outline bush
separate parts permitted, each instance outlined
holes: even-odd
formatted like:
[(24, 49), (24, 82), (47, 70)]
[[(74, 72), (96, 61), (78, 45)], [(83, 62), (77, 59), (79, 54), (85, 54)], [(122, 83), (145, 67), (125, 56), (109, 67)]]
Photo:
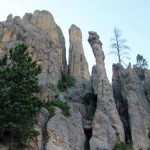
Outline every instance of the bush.
[(132, 150), (131, 146), (128, 144), (123, 142), (120, 142), (116, 143), (116, 144), (114, 148), (114, 150)]
[(70, 108), (68, 104), (66, 103), (68, 102), (64, 102), (57, 100), (48, 100), (44, 105), (45, 109), (46, 107), (50, 113), (50, 116), (54, 116), (55, 114), (55, 109), (54, 108), (55, 106), (60, 108), (62, 110), (62, 114), (65, 116), (70, 116), (69, 108)]
[(65, 91), (70, 87), (74, 85), (76, 80), (74, 79), (76, 78), (70, 75), (65, 72), (61, 72), (61, 80), (58, 81), (57, 87), (60, 91), (64, 92), (62, 91)]

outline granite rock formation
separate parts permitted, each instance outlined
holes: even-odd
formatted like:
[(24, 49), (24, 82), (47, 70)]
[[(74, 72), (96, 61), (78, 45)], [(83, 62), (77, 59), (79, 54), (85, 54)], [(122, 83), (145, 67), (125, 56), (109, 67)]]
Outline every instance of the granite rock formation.
[[(49, 99), (53, 98), (67, 103), (70, 107), (70, 116), (64, 116), (61, 109), (55, 106), (55, 114), (53, 117), (47, 109), (43, 107), (37, 117), (38, 118), (38, 122), (35, 128), (40, 134), (34, 139), (26, 143), (31, 147), (24, 148), (27, 150), (113, 150), (116, 143), (120, 141), (132, 144), (133, 150), (147, 150), (150, 146), (150, 71), (148, 70), (143, 71), (135, 66), (132, 69), (130, 64), (126, 70), (120, 64), (113, 65), (113, 76), (112, 87), (110, 84), (107, 77), (104, 60), (105, 56), (102, 48), (102, 44), (96, 32), (89, 32), (89, 36), (88, 40), (94, 54), (96, 61), (96, 65), (93, 66), (91, 78), (88, 69), (88, 64), (85, 57), (82, 42), (82, 34), (79, 28), (73, 24), (69, 30), (70, 41), (69, 54), (69, 63), (67, 69), (65, 41), (63, 34), (59, 26), (55, 22), (53, 17), (48, 11), (37, 11), (32, 14), (27, 12), (22, 19), (18, 16), (14, 17), (10, 14), (5, 22), (0, 22), (0, 55), (7, 53), (9, 48), (12, 47), (19, 42), (26, 42), (28, 46), (28, 51), (34, 60), (42, 66), (42, 72), (39, 76), (39, 83), (41, 87), (40, 95), (42, 98)], [(68, 73), (76, 78), (76, 84), (63, 92), (58, 91), (56, 84), (61, 77), (61, 71), (65, 69)], [(0, 150), (7, 150), (8, 148), (5, 143), (0, 143)]]
[(70, 43), (69, 52), (69, 74), (70, 74), (76, 77), (76, 78), (80, 77), (87, 80), (90, 80), (90, 76), (89, 72), (88, 65), (87, 61), (85, 57), (82, 43), (82, 34), (80, 30), (77, 26), (73, 25), (72, 25), (69, 30), (69, 39)]
[(114, 64), (113, 67), (113, 79), (112, 83), (114, 94), (115, 99), (117, 106), (117, 108), (124, 126), (126, 139), (126, 142), (130, 141), (132, 144), (133, 149), (136, 150), (140, 149), (147, 150), (150, 146), (150, 136), (149, 138), (150, 132), (150, 112), (149, 91), (149, 81), (150, 73), (148, 70), (144, 70), (135, 66), (132, 69), (130, 64), (127, 69), (125, 69), (119, 64)]
[(58, 149), (65, 150), (82, 150), (84, 149), (85, 137), (82, 122), (82, 116), (80, 112), (76, 110), (78, 110), (79, 109), (75, 108), (74, 109), (74, 104), (70, 104), (71, 110), (70, 108), (71, 115), (70, 117), (66, 117), (62, 114), (60, 109), (58, 108), (56, 109), (57, 111), (55, 116), (54, 116), (48, 121), (46, 129), (49, 137), (48, 141), (45, 146), (45, 149), (48, 150), (60, 150)]
[(93, 117), (92, 133), (92, 137), (90, 141), (90, 146), (91, 150), (97, 150), (95, 149), (104, 150), (112, 150), (117, 140), (124, 141), (124, 133), (123, 126), (117, 111), (113, 96), (112, 89), (107, 77), (105, 67), (104, 60), (105, 58), (104, 53), (102, 49), (102, 44), (96, 32), (89, 32), (89, 36), (88, 41), (91, 46), (96, 60), (96, 64), (93, 68), (92, 72), (91, 83), (94, 89), (95, 94), (97, 94), (97, 106), (94, 118)]
[(28, 46), (28, 50), (33, 59), (37, 61), (42, 67), (42, 72), (39, 76), (39, 83), (41, 86), (42, 92), (41, 90), (41, 95), (42, 97), (47, 98), (51, 96), (49, 93), (48, 88), (49, 84), (56, 85), (61, 76), (61, 70), (67, 65), (66, 62), (66, 55), (65, 42), (63, 34), (60, 28), (55, 22), (53, 16), (47, 11), (41, 11), (37, 10), (32, 14), (30, 13), (26, 13), (22, 19), (21, 18), (17, 16), (13, 18), (12, 15), (8, 15), (6, 22), (0, 22), (0, 54), (2, 54), (7, 53), (7, 49), (8, 49), (13, 46), (17, 43), (20, 42), (26, 42)]

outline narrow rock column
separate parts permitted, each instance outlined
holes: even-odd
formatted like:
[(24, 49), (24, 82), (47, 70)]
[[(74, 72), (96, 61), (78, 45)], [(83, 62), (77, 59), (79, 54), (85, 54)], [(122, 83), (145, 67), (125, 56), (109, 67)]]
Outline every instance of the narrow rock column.
[(69, 74), (70, 74), (76, 77), (81, 77), (85, 79), (90, 80), (90, 76), (89, 72), (88, 65), (87, 61), (85, 57), (82, 43), (82, 34), (80, 30), (77, 26), (73, 25), (72, 25), (69, 30), (69, 34), (70, 38), (69, 39), (70, 43), (69, 52)]
[(89, 32), (89, 36), (88, 40), (90, 44), (94, 54), (96, 60), (96, 64), (93, 68), (92, 75), (92, 79), (91, 79), (95, 94), (97, 94), (97, 107), (93, 121), (93, 125), (92, 126), (93, 130), (92, 137), (90, 141), (90, 146), (91, 150), (100, 149), (105, 149), (109, 150), (113, 149), (114, 146), (117, 140), (124, 141), (124, 133), (123, 126), (117, 111), (112, 92), (112, 89), (107, 77), (104, 61), (105, 57), (103, 52), (102, 49), (102, 44), (96, 32)]

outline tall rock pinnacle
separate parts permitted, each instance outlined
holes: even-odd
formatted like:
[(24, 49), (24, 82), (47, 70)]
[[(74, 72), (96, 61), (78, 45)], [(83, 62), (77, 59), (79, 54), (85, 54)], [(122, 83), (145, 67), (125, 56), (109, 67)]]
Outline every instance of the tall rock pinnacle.
[(70, 40), (69, 56), (69, 73), (72, 75), (76, 77), (81, 77), (85, 79), (90, 80), (90, 76), (88, 68), (88, 64), (85, 57), (82, 43), (82, 34), (80, 30), (77, 26), (73, 25), (72, 25), (69, 30), (69, 35), (70, 37), (69, 42)]
[(91, 46), (96, 60), (96, 64), (93, 68), (92, 73), (92, 83), (94, 90), (95, 94), (97, 94), (97, 107), (93, 121), (93, 128), (92, 137), (90, 141), (90, 146), (92, 150), (97, 149), (113, 149), (114, 146), (117, 140), (124, 141), (124, 131), (123, 126), (117, 111), (112, 92), (112, 89), (107, 77), (105, 67), (104, 61), (105, 57), (103, 52), (102, 49), (102, 44), (96, 32), (89, 32), (89, 36), (88, 41)]

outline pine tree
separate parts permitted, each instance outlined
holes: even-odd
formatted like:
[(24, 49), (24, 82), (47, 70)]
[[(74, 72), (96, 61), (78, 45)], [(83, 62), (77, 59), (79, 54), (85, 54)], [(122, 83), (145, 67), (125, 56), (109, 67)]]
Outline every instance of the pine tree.
[(36, 122), (36, 116), (41, 107), (41, 101), (36, 95), (36, 94), (39, 90), (38, 81), (38, 74), (41, 73), (41, 67), (34, 62), (32, 59), (28, 54), (27, 50), (27, 46), (23, 43), (21, 43), (9, 50), (9, 57), (5, 56), (0, 60), (0, 137), (7, 137), (8, 140), (11, 145), (12, 148), (14, 144), (16, 145), (25, 144), (27, 140), (32, 138), (38, 135), (38, 131), (37, 133), (33, 128)]
[(148, 61), (145, 59), (144, 58), (142, 55), (138, 54), (136, 57), (136, 63), (137, 61), (136, 65), (137, 63), (137, 67), (144, 69), (148, 67)]

